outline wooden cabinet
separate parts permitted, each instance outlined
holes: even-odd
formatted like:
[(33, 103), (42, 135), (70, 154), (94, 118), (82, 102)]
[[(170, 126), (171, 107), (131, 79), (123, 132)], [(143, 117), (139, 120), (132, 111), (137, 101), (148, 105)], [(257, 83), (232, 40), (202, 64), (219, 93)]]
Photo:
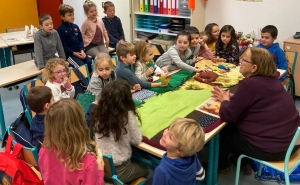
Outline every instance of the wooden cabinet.
[[(190, 16), (171, 15), (165, 14), (158, 14), (146, 12), (140, 12), (140, 0), (131, 0), (131, 8), (132, 14), (131, 12), (132, 32), (132, 42), (134, 42), (139, 39), (137, 39), (137, 32), (140, 31), (149, 33), (153, 33), (172, 36), (174, 37), (178, 34), (171, 33), (161, 32), (156, 28), (151, 27), (152, 23), (146, 22), (150, 20), (156, 21), (174, 18), (181, 18), (186, 19), (186, 22), (189, 22), (191, 26), (195, 26), (200, 30), (198, 31), (203, 31), (204, 29), (204, 14), (205, 16), (204, 7), (204, 1), (197, 0), (195, 3), (195, 10), (191, 12)], [(146, 17), (151, 18), (142, 23), (137, 20), (141, 17), (143, 18)], [(139, 26), (139, 24), (144, 24), (143, 26)], [(168, 0), (163, 0), (166, 1)]]
[(283, 43), (283, 47), (284, 51), (291, 51), (298, 52), (298, 55), (295, 68), (294, 74), (295, 88), (295, 92), (296, 96), (300, 96), (300, 39), (294, 39), (292, 35), (291, 37), (287, 38)]

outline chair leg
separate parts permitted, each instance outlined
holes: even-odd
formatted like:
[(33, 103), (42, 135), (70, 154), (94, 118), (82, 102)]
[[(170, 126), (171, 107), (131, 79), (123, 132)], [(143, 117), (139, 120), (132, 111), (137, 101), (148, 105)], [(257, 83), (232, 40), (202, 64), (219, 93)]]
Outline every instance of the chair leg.
[(284, 173), (285, 179), (285, 183), (286, 185), (290, 185), (289, 174), (288, 170), (285, 170)]
[(262, 163), (259, 163), (258, 170), (258, 174), (257, 172), (258, 176), (261, 176), (262, 168)]
[(31, 51), (30, 55), (31, 53), (31, 58), (33, 61), (33, 53)]
[(12, 54), (13, 62), (14, 66), (15, 64), (15, 59), (14, 54)]
[(238, 185), (239, 183), (239, 179), (240, 173), (241, 161), (243, 157), (244, 159), (244, 155), (240, 155), (237, 162), (236, 174), (235, 181), (235, 185)]

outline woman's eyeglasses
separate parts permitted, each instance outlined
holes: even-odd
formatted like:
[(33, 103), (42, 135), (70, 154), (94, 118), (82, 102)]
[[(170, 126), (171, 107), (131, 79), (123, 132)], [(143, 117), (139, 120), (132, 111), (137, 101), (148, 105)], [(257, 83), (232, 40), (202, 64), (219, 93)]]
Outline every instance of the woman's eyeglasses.
[(57, 75), (65, 74), (66, 72), (65, 68), (64, 70), (60, 70), (55, 72), (53, 72)]
[(252, 62), (247, 60), (243, 57), (241, 57), (240, 60), (244, 61), (242, 62), (246, 62), (252, 64), (254, 64)]

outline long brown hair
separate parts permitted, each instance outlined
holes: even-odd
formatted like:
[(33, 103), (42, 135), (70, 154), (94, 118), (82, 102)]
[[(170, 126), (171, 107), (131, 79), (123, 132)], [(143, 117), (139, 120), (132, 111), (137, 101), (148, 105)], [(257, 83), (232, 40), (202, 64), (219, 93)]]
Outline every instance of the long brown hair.
[(91, 127), (94, 133), (98, 133), (103, 136), (99, 137), (101, 138), (106, 137), (110, 137), (110, 134), (113, 134), (115, 142), (117, 141), (124, 135), (128, 133), (125, 127), (128, 123), (128, 112), (131, 111), (135, 114), (139, 121), (141, 122), (140, 117), (136, 111), (136, 108), (132, 96), (129, 83), (126, 81), (118, 79), (118, 80), (112, 82), (105, 86), (102, 91), (100, 100), (98, 101), (98, 105), (94, 108), (92, 112), (91, 123)]
[(96, 146), (95, 142), (90, 139), (90, 132), (88, 128), (84, 117), (84, 113), (82, 108), (80, 104), (74, 99), (67, 98), (59, 101), (53, 104), (49, 109), (46, 114), (44, 123), (45, 127), (45, 135), (43, 145), (46, 149), (51, 150), (55, 150), (57, 159), (66, 163), (66, 168), (71, 171), (74, 170), (78, 170), (82, 169), (81, 161), (87, 151), (97, 154)]

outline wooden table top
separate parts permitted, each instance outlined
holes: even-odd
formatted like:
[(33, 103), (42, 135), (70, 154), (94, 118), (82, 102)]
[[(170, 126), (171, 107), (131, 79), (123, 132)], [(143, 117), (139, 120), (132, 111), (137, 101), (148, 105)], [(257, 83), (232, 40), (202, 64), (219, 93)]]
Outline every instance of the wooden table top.
[(27, 39), (25, 39), (25, 31), (16, 31), (18, 32), (1, 33), (0, 36), (3, 40), (8, 46), (13, 46), (18, 45), (29, 44), (34, 42), (34, 39), (33, 38)]
[(21, 81), (24, 80), (28, 79), (32, 77), (39, 76), (37, 75), (41, 74), (40, 70), (37, 68), (33, 61), (33, 60), (24, 62), (18, 64), (3, 68), (0, 69), (0, 87), (4, 87)]
[(0, 48), (4, 48), (8, 47), (8, 46), (0, 37)]
[[(150, 145), (143, 142), (139, 143), (141, 144), (136, 145), (136, 147), (153, 155), (161, 158), (165, 152), (165, 151), (154, 147)], [(209, 133), (205, 133), (205, 143), (206, 143), (218, 133), (218, 132), (228, 123), (224, 122), (223, 123), (210, 132)]]

